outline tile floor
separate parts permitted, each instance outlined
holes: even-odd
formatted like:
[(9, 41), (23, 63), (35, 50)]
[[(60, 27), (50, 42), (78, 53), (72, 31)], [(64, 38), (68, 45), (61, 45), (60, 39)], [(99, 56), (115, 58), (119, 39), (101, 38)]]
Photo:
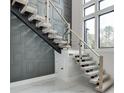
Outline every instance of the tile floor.
[[(11, 93), (97, 93), (94, 89), (93, 85), (90, 84), (86, 82), (84, 82), (85, 80), (81, 78), (77, 80), (69, 82), (65, 82), (56, 78), (52, 78), (54, 79), (44, 80), (46, 81), (36, 82), (31, 84), (20, 86), (14, 87), (10, 89)], [(104, 93), (114, 93), (114, 89), (113, 87), (111, 88), (107, 91)]]

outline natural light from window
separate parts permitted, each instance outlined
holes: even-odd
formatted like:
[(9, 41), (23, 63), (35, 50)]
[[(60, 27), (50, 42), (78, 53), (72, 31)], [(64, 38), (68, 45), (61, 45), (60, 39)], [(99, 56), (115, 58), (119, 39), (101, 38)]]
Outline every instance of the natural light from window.
[(113, 47), (114, 45), (114, 25), (113, 16), (114, 16), (113, 12), (109, 13), (108, 13), (100, 16), (100, 47)]
[(85, 40), (91, 48), (94, 48), (95, 46), (95, 19), (93, 18), (91, 19), (90, 19), (86, 21), (85, 22), (85, 35), (86, 33), (85, 37), (86, 35)]
[[(114, 46), (114, 21), (113, 23), (114, 17), (113, 18), (114, 14), (114, 0), (84, 0), (85, 2), (82, 7), (83, 7), (84, 14), (83, 15), (83, 23), (84, 35), (84, 39), (87, 44), (92, 48), (113, 48)], [(86, 46), (85, 47), (86, 49)]]
[(100, 3), (100, 10), (110, 6), (114, 5), (114, 0), (102, 0)]
[(92, 0), (84, 0), (85, 4), (86, 3), (90, 1)]
[(91, 14), (95, 12), (95, 5), (93, 5), (85, 9), (85, 16)]

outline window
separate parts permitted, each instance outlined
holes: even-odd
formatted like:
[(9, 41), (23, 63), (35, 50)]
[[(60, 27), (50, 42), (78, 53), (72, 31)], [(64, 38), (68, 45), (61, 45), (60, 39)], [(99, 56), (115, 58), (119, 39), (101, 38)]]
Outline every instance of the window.
[(104, 0), (100, 1), (100, 10), (108, 7), (114, 5), (114, 0)]
[(95, 12), (95, 5), (93, 5), (87, 8), (85, 8), (85, 16)]
[(114, 24), (113, 19), (113, 12), (109, 13), (108, 13), (100, 16), (100, 46), (101, 48), (108, 47), (113, 47), (114, 45), (114, 26), (113, 22)]
[(93, 17), (92, 19), (86, 20), (85, 23), (85, 40), (91, 48), (95, 48), (95, 28), (94, 30), (95, 26), (95, 19)]
[(85, 4), (86, 3), (90, 1), (92, 0), (84, 0)]
[(82, 20), (83, 19), (84, 36), (84, 39), (87, 44), (92, 48), (110, 48), (114, 47), (114, 27), (113, 25), (114, 21), (113, 23), (114, 18), (113, 20), (114, 10), (114, 6), (113, 4), (114, 0), (84, 0), (83, 9), (84, 12), (83, 16)]

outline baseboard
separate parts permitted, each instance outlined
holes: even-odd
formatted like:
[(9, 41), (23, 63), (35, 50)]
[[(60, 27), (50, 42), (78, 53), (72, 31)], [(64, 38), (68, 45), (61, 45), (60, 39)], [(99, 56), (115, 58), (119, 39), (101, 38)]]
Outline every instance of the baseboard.
[(30, 84), (34, 82), (43, 81), (49, 79), (57, 77), (56, 76), (56, 74), (51, 74), (49, 75), (43, 76), (29, 79), (19, 81), (11, 83), (10, 84), (11, 89), (13, 87), (14, 87), (22, 85)]

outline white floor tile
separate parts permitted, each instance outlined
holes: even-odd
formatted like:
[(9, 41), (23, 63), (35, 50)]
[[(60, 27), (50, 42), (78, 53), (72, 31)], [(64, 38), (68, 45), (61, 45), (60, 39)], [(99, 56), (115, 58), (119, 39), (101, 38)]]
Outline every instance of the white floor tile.
[[(52, 79), (45, 81), (37, 82), (27, 85), (20, 86), (11, 88), (11, 93), (97, 93), (94, 89), (94, 87), (88, 83), (84, 82), (84, 79), (83, 81), (81, 77), (80, 79), (70, 82), (65, 82), (61, 80), (59, 80), (55, 78), (53, 79)], [(114, 93), (114, 89), (113, 87), (107, 91), (105, 92), (108, 93)]]

